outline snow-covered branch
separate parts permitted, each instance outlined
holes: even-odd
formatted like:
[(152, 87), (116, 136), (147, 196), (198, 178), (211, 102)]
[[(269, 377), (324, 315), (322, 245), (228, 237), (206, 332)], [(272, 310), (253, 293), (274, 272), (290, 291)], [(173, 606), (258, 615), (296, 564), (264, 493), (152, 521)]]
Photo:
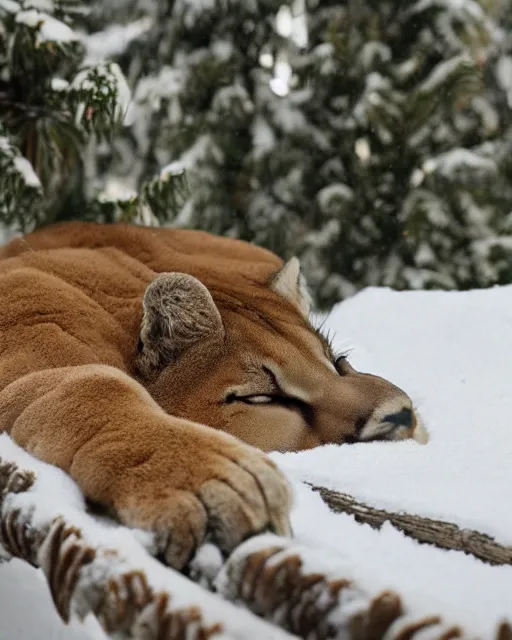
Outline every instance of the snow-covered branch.
[(36, 461), (32, 469), (25, 464), (19, 465), (19, 457), (28, 458), (21, 450), (14, 463), (0, 459), (0, 485), (1, 507), (0, 540), (7, 554), (23, 559), (44, 572), (56, 608), (65, 622), (74, 614), (83, 619), (90, 611), (96, 616), (106, 633), (122, 638), (148, 639), (153, 638), (244, 638), (249, 627), (257, 638), (280, 640), (291, 636), (246, 611), (240, 610), (216, 597), (178, 573), (162, 565), (149, 555), (141, 542), (150, 543), (148, 538), (140, 540), (129, 531), (86, 513), (84, 503), (64, 474)]
[[(418, 637), (423, 631), (431, 640), (464, 637), (461, 629), (443, 623), (439, 616), (415, 616), (405, 611), (398, 594), (388, 591), (370, 597), (344, 576), (344, 566), (323, 549), (312, 549), (296, 541), (269, 534), (262, 534), (242, 543), (225, 562), (216, 548), (207, 544), (200, 549), (190, 566), (190, 579), (164, 566), (152, 557), (152, 537), (145, 533), (126, 529), (110, 520), (87, 512), (86, 504), (73, 481), (58, 469), (40, 462), (16, 446), (5, 434), (0, 439), (0, 541), (8, 555), (18, 557), (41, 569), (46, 577), (56, 608), (64, 621), (75, 615), (83, 619), (91, 611), (108, 634), (121, 638), (242, 638), (275, 639), (297, 637), (312, 639), (343, 638), (365, 639), (386, 637), (390, 640)], [(495, 633), (498, 640), (510, 639), (510, 627), (504, 625)]]
[(322, 498), (333, 511), (353, 515), (358, 522), (368, 524), (374, 528), (379, 529), (385, 522), (389, 522), (406, 535), (424, 543), (429, 543), (441, 548), (465, 552), (493, 565), (512, 565), (512, 547), (502, 545), (496, 542), (488, 535), (475, 530), (461, 528), (453, 523), (422, 517), (417, 515), (400, 512), (391, 512), (357, 501), (350, 495), (318, 486), (310, 485)]

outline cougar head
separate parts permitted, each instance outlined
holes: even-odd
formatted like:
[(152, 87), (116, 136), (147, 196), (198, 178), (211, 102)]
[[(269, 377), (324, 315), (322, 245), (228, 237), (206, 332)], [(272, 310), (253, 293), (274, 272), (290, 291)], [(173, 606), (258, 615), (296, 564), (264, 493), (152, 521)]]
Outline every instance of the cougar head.
[(428, 438), (408, 394), (383, 378), (355, 370), (344, 355), (336, 357), (325, 337), (308, 322), (310, 302), (297, 258), (293, 258), (265, 282), (251, 282), (236, 276), (220, 278), (214, 274), (201, 282), (191, 275), (179, 273), (159, 274), (146, 290), (143, 300), (141, 329), (135, 364), (139, 379), (166, 412), (228, 432), (265, 451), (276, 450), (285, 451), (306, 449), (327, 443), (349, 443), (413, 438), (424, 444)]

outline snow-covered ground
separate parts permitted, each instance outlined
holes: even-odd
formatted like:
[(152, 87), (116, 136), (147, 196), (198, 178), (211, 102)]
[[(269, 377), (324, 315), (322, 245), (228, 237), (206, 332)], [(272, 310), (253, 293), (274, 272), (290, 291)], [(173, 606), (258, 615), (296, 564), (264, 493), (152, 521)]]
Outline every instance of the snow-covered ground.
[[(512, 545), (512, 510), (510, 506), (512, 471), (512, 286), (467, 292), (399, 292), (370, 288), (334, 308), (325, 325), (337, 334), (338, 346), (352, 348), (351, 363), (357, 368), (387, 377), (408, 392), (417, 404), (430, 435), (430, 443), (424, 447), (413, 442), (361, 444), (347, 447), (329, 446), (304, 453), (272, 455), (290, 477), (349, 493), (361, 501), (392, 511), (402, 511), (448, 521), (489, 534), (502, 544)], [(512, 566), (492, 567), (458, 552), (441, 550), (416, 543), (388, 525), (379, 532), (355, 523), (350, 516), (330, 514), (318, 496), (296, 482), (299, 495), (293, 521), (296, 536), (352, 556), (354, 577), (369, 590), (395, 586), (405, 597), (406, 604), (418, 611), (444, 614), (448, 620), (465, 625), (468, 630), (488, 638), (497, 621), (506, 615), (512, 620)]]
[[(409, 540), (388, 524), (378, 531), (357, 523), (349, 516), (331, 513), (319, 498), (301, 480), (337, 489), (378, 507), (445, 520), (492, 535), (500, 543), (512, 545), (512, 512), (509, 498), (512, 479), (512, 295), (512, 286), (460, 293), (430, 292), (397, 293), (383, 289), (368, 289), (333, 309), (325, 326), (338, 335), (338, 346), (352, 348), (351, 363), (357, 368), (385, 376), (406, 390), (415, 400), (431, 437), (427, 447), (411, 442), (362, 444), (343, 447), (330, 446), (296, 454), (272, 454), (294, 483), (297, 497), (292, 520), (296, 537), (322, 547), (344, 566), (346, 574), (372, 593), (394, 586), (403, 596), (406, 606), (416, 613), (438, 613), (484, 639), (491, 637), (498, 621), (507, 616), (512, 619), (512, 566), (493, 567), (461, 553), (441, 550)], [(66, 630), (53, 612), (42, 576), (34, 570), (17, 562), (0, 565), (0, 640), (17, 637), (31, 640), (38, 638), (85, 640), (97, 635), (93, 625)]]

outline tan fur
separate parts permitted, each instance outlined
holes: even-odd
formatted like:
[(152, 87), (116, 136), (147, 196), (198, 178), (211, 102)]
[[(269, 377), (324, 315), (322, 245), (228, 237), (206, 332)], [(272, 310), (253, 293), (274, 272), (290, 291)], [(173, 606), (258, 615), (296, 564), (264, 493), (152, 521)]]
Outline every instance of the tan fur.
[(415, 436), (416, 416), (409, 425), (392, 424), (383, 419), (413, 406), (404, 392), (383, 379), (354, 371), (343, 361), (336, 372), (328, 346), (309, 325), (298, 263), (283, 264), (274, 254), (246, 243), (215, 237), (202, 232), (74, 223), (48, 228), (13, 241), (0, 250), (0, 430), (8, 431), (16, 442), (41, 459), (61, 467), (73, 477), (88, 498), (114, 510), (124, 524), (156, 530), (167, 561), (180, 569), (205, 535), (214, 538), (226, 552), (251, 533), (267, 528), (287, 534), (290, 494), (285, 478), (260, 450), (298, 450), (329, 442), (342, 442), (373, 438), (398, 439)]

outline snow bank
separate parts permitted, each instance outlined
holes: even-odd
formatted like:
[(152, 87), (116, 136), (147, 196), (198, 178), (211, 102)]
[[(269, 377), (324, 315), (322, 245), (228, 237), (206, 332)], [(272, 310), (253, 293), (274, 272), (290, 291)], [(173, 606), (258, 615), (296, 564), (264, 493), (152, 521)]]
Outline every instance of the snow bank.
[(379, 532), (358, 524), (349, 516), (331, 514), (318, 496), (298, 482), (303, 480), (351, 494), (360, 501), (391, 511), (401, 511), (447, 521), (489, 534), (502, 544), (512, 545), (512, 512), (508, 506), (512, 481), (512, 395), (509, 388), (512, 375), (512, 286), (486, 290), (465, 292), (399, 292), (370, 288), (335, 307), (324, 326), (337, 336), (337, 346), (351, 349), (351, 363), (361, 370), (385, 376), (406, 390), (414, 398), (431, 437), (427, 447), (412, 442), (359, 444), (345, 447), (329, 446), (294, 454), (271, 454), (274, 459), (294, 481), (299, 497), (293, 519), (295, 535), (311, 543), (326, 545), (337, 552), (350, 549), (354, 577), (365, 589), (395, 588), (406, 597), (406, 604), (416, 611), (435, 611), (487, 638), (498, 619), (512, 612), (512, 566), (492, 567), (460, 553), (444, 551), (416, 543), (388, 525)]

